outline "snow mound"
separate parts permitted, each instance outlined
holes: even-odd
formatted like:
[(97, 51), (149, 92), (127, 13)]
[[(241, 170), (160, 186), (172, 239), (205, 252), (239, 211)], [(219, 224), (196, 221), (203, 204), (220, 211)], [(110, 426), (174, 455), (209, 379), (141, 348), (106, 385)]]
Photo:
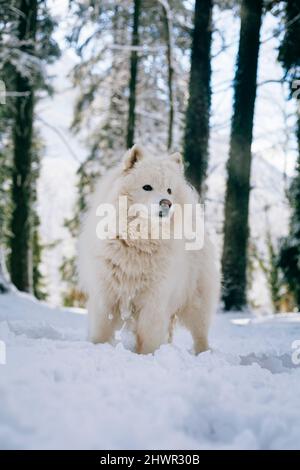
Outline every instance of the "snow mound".
[(174, 449), (259, 449), (300, 448), (300, 414), (298, 394), (300, 382), (300, 366), (295, 365), (291, 359), (293, 342), (300, 339), (300, 316), (295, 314), (286, 316), (270, 316), (258, 319), (245, 315), (218, 315), (211, 333), (212, 350), (195, 357), (190, 353), (191, 341), (189, 335), (182, 330), (177, 331), (174, 345), (164, 345), (153, 355), (142, 356), (132, 353), (119, 343), (114, 347), (110, 345), (92, 345), (86, 341), (86, 316), (77, 311), (50, 308), (26, 295), (12, 294), (0, 295), (0, 340), (6, 344), (6, 365), (0, 365), (0, 447), (4, 449)]

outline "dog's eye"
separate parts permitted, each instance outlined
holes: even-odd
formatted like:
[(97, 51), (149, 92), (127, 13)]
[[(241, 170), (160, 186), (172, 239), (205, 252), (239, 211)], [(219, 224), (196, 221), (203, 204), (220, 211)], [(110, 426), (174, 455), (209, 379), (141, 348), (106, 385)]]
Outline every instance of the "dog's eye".
[(149, 191), (153, 190), (153, 189), (151, 185), (144, 185), (143, 188), (145, 191)]
[(171, 194), (172, 192), (171, 188), (168, 188), (167, 190), (168, 194)]

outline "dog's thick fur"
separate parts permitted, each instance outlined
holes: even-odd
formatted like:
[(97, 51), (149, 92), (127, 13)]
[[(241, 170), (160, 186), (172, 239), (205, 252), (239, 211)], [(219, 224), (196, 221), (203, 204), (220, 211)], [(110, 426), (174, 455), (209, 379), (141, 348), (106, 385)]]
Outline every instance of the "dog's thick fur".
[[(96, 208), (101, 203), (111, 203), (117, 206), (118, 196), (127, 196), (129, 204), (136, 203), (148, 204), (157, 202), (161, 198), (169, 199), (173, 203), (182, 204), (198, 202), (198, 194), (185, 182), (180, 154), (175, 154), (169, 157), (157, 157), (146, 155), (139, 146), (134, 146), (126, 155), (122, 163), (103, 178), (93, 196), (90, 207), (85, 219), (79, 243), (79, 272), (82, 285), (88, 296), (89, 338), (94, 343), (110, 341), (129, 311), (136, 336), (136, 349), (138, 353), (151, 353), (172, 337), (172, 327), (175, 317), (189, 329), (193, 337), (195, 353), (200, 353), (208, 348), (208, 330), (212, 316), (217, 306), (220, 282), (212, 245), (206, 234), (203, 248), (196, 251), (185, 250), (185, 240), (138, 240), (117, 238), (101, 240), (96, 237), (96, 225), (99, 219), (96, 215)], [(145, 185), (151, 185), (154, 191), (145, 191), (141, 188)], [(167, 191), (169, 187), (172, 191), (171, 196)]]

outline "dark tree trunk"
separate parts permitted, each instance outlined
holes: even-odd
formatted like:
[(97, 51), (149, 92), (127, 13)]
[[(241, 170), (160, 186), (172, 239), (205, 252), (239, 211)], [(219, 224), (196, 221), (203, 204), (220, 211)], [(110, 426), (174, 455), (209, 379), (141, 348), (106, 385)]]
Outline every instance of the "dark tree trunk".
[(296, 131), (296, 136), (298, 147), (298, 156), (296, 170), (296, 175), (293, 182), (292, 187), (291, 195), (294, 200), (293, 209), (293, 213), (291, 223), (290, 233), (291, 239), (291, 245), (293, 245), (293, 242), (297, 244), (298, 251), (294, 261), (294, 265), (292, 267), (292, 271), (291, 278), (289, 281), (290, 286), (294, 294), (296, 304), (299, 311), (300, 311), (300, 110), (298, 110), (297, 118)]
[[(31, 184), (32, 140), (34, 102), (34, 90), (32, 84), (28, 78), (23, 76), (17, 70), (16, 75), (16, 91), (23, 95), (16, 98), (15, 111), (15, 116), (13, 128), (13, 142), (14, 150), (13, 173), (12, 196), (13, 208), (11, 226), (11, 246), (10, 267), (11, 279), (18, 289), (24, 291), (30, 291), (32, 286), (32, 271), (30, 263), (31, 253), (31, 224), (30, 220)], [(22, 51), (33, 55), (36, 32), (37, 14), (37, 0), (21, 0), (18, 33), (18, 39), (24, 43), (20, 45)]]
[(207, 169), (208, 159), (209, 123), (211, 96), (210, 77), (211, 79), (211, 58), (212, 14), (213, 0), (196, 0), (195, 7), (195, 13), (191, 60), (191, 67), (189, 89), (189, 98), (186, 116), (186, 126), (184, 142), (184, 157), (186, 164), (186, 175), (189, 181), (201, 192)]
[(128, 148), (132, 147), (134, 143), (135, 121), (136, 92), (137, 79), (138, 69), (138, 52), (135, 48), (139, 46), (139, 24), (140, 14), (141, 0), (134, 0), (133, 30), (132, 33), (132, 44), (133, 50), (131, 51), (130, 64), (129, 98), (128, 122), (127, 133), (127, 139), (126, 144)]
[(298, 156), (295, 175), (292, 182), (289, 192), (289, 201), (291, 208), (291, 216), (288, 236), (281, 241), (281, 247), (279, 259), (279, 263), (284, 275), (284, 279), (293, 295), (295, 303), (300, 311), (300, 117), (299, 98), (300, 62), (300, 43), (299, 39), (300, 33), (300, 24), (299, 20), (300, 10), (300, 0), (288, 0), (285, 4), (285, 30), (283, 39), (279, 49), (279, 60), (286, 71), (286, 81), (288, 80), (291, 89), (291, 93), (295, 100), (297, 111), (296, 137), (298, 145)]
[(174, 74), (173, 59), (173, 37), (171, 13), (170, 8), (168, 2), (161, 2), (163, 10), (164, 18), (164, 24), (166, 40), (167, 51), (166, 55), (167, 57), (168, 71), (168, 86), (169, 108), (168, 130), (167, 143), (167, 149), (170, 150), (173, 144), (173, 136), (174, 114), (174, 93), (173, 78)]
[(289, 289), (293, 296), (296, 305), (299, 311), (300, 309), (300, 113), (298, 113), (296, 131), (296, 135), (298, 146), (298, 156), (295, 175), (292, 182), (289, 192), (289, 199), (291, 206), (291, 215), (289, 233), (281, 242), (281, 246), (279, 259), (279, 263), (284, 275), (284, 279), (289, 287)]
[(228, 174), (225, 203), (224, 240), (222, 263), (223, 280), (224, 284), (223, 297), (225, 310), (240, 310), (246, 306), (247, 262), (247, 248), (249, 231), (248, 224), (248, 216), (250, 185), (251, 152), (254, 112), (257, 84), (257, 73), (260, 31), (262, 16), (263, 0), (243, 0), (241, 7), (241, 24), (237, 67), (234, 85), (234, 108), (231, 129), (230, 150), (227, 168)]
[(7, 278), (4, 263), (4, 254), (0, 244), (0, 294), (9, 292), (11, 290), (11, 286)]

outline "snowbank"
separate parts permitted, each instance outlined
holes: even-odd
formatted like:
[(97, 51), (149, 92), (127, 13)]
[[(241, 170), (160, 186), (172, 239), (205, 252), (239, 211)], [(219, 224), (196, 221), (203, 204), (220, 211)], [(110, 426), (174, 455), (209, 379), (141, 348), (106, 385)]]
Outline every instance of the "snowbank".
[(261, 449), (300, 448), (300, 413), (299, 402), (300, 366), (293, 365), (291, 358), (293, 341), (300, 339), (300, 315), (269, 317), (258, 320), (242, 315), (217, 317), (211, 336), (212, 351), (195, 357), (187, 351), (191, 344), (188, 334), (179, 329), (174, 344), (163, 346), (155, 355), (139, 356), (125, 349), (121, 343), (114, 347), (108, 344), (95, 346), (86, 342), (86, 317), (79, 311), (52, 309), (28, 296), (13, 293), (0, 296), (0, 340), (6, 343), (7, 364), (0, 366), (0, 448), (45, 449), (121, 449)]

